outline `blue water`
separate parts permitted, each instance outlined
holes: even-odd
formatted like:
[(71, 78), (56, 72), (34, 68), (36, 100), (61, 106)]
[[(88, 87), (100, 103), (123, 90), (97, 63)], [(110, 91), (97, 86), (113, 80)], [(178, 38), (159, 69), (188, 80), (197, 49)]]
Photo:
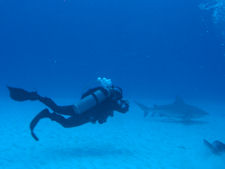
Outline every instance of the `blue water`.
[(95, 80), (97, 76), (106, 76), (113, 79), (115, 83), (121, 85), (128, 93), (151, 96), (170, 97), (176, 94), (212, 98), (210, 97), (224, 99), (225, 69), (224, 45), (224, 39), (213, 22), (210, 11), (204, 11), (199, 8), (200, 1), (169, 1), (165, 0), (157, 1), (99, 1), (79, 1), (67, 0), (23, 1), (0, 1), (0, 8), (0, 44), (1, 48), (0, 52), (1, 60), (0, 66), (1, 84), (7, 84), (34, 88), (47, 91), (55, 89), (63, 94), (67, 89), (75, 92), (84, 86)]
[(130, 1), (122, 0), (105, 1), (101, 0), (25, 0), (0, 0), (0, 7), (0, 92), (3, 98), (8, 98), (8, 92), (4, 86), (8, 85), (38, 91), (43, 95), (64, 99), (76, 97), (95, 83), (97, 76), (111, 78), (114, 84), (121, 86), (125, 91), (124, 96), (130, 99), (172, 100), (177, 95), (189, 100), (197, 100), (204, 105), (211, 102), (225, 102), (225, 27), (224, 0), (215, 7), (204, 10), (200, 4), (217, 4), (218, 1), (184, 0), (134, 0)]

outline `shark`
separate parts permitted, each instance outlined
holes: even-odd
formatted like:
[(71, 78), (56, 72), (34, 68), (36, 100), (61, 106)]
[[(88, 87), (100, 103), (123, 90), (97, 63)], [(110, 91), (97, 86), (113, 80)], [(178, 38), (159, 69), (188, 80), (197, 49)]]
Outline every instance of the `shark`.
[(179, 119), (183, 121), (190, 121), (194, 119), (202, 118), (204, 116), (208, 115), (208, 112), (204, 111), (204, 110), (193, 105), (192, 105), (185, 103), (183, 99), (179, 97), (176, 97), (175, 101), (173, 103), (164, 105), (155, 105), (152, 107), (150, 107), (138, 102), (135, 102), (139, 108), (143, 111), (144, 111), (144, 117), (148, 116), (150, 112), (152, 116), (158, 115), (161, 117), (165, 117)]

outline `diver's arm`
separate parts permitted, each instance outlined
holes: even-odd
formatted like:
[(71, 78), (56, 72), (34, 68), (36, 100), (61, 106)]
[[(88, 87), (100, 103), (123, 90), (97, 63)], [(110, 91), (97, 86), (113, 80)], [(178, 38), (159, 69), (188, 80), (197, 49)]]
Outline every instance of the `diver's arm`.
[(102, 124), (106, 122), (108, 117), (110, 116), (113, 117), (113, 112), (114, 110), (122, 113), (126, 113), (128, 111), (129, 107), (128, 101), (123, 100), (119, 100), (117, 101), (116, 101), (114, 105), (112, 110), (109, 110), (100, 115), (100, 117), (98, 117), (98, 120), (99, 124)]

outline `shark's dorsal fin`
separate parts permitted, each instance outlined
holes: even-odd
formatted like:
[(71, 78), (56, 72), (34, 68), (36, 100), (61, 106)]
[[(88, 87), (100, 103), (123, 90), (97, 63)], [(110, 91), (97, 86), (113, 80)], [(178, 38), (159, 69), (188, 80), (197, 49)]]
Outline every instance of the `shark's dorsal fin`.
[(174, 104), (178, 104), (179, 105), (184, 104), (184, 101), (181, 97), (177, 96), (176, 97)]

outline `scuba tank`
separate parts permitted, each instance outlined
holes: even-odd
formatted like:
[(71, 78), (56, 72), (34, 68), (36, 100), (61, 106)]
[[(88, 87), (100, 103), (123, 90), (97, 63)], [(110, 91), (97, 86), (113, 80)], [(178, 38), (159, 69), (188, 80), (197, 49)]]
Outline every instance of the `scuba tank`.
[(100, 76), (97, 80), (99, 81), (101, 85), (107, 92), (107, 94), (102, 90), (98, 90), (91, 94), (87, 96), (82, 99), (76, 104), (74, 105), (74, 109), (77, 114), (81, 114), (91, 109), (96, 106), (96, 105), (101, 103), (107, 99), (107, 98), (111, 96), (112, 90), (112, 84), (111, 79), (104, 78), (100, 78)]

